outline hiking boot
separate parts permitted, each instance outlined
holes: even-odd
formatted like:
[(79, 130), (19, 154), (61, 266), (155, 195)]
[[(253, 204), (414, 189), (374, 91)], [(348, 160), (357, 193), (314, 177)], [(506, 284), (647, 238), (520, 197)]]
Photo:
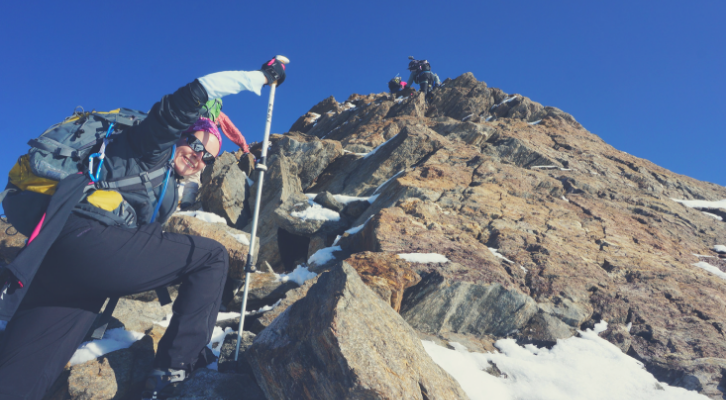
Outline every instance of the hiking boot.
[(154, 369), (147, 378), (142, 395), (142, 400), (162, 400), (172, 396), (175, 388), (186, 379), (186, 371), (168, 368), (170, 369)]

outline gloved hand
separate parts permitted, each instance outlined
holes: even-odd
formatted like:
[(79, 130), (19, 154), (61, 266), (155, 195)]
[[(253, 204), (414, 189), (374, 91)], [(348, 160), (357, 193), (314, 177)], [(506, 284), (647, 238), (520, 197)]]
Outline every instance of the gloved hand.
[(23, 285), (8, 268), (3, 268), (0, 272), (0, 294), (4, 292), (7, 287), (7, 294), (12, 294), (18, 289), (23, 287)]
[(286, 76), (285, 69), (285, 65), (281, 62), (275, 58), (274, 58), (263, 64), (260, 70), (265, 76), (267, 79), (267, 83), (269, 86), (273, 82), (277, 81), (277, 86), (280, 86), (284, 81)]

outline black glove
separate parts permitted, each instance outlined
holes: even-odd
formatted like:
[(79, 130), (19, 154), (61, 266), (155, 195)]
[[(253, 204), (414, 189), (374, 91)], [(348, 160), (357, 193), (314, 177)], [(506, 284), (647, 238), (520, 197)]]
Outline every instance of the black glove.
[(280, 86), (284, 81), (286, 77), (285, 69), (285, 65), (281, 62), (275, 58), (274, 58), (269, 61), (263, 64), (260, 70), (265, 76), (267, 79), (267, 83), (269, 86), (273, 82), (277, 81), (277, 86)]
[(18, 289), (23, 287), (22, 283), (21, 283), (9, 269), (3, 268), (0, 272), (0, 293), (4, 292), (7, 287), (7, 294), (12, 294)]

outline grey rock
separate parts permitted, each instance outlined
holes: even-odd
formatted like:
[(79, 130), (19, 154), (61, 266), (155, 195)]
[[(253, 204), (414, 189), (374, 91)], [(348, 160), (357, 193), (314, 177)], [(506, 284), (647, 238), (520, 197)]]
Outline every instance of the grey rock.
[(318, 194), (315, 196), (314, 201), (324, 207), (340, 213), (344, 207), (341, 203), (336, 200), (333, 195), (326, 191)]
[(428, 356), (416, 334), (395, 311), (364, 284), (354, 269), (344, 262), (342, 266), (322, 275), (304, 298), (292, 305), (255, 339), (247, 354), (258, 382), (268, 398), (322, 399), (396, 398), (464, 399), (468, 398), (457, 382)]
[(354, 200), (356, 201), (349, 202), (341, 212), (352, 220), (354, 220), (361, 216), (371, 204), (366, 200)]
[(522, 328), (537, 311), (537, 304), (532, 298), (514, 289), (508, 290), (497, 283), (487, 285), (458, 281), (437, 272), (432, 272), (423, 278), (419, 284), (406, 291), (401, 308), (401, 315), (414, 329), (433, 334), (444, 331), (471, 334), (477, 336), (492, 335), (503, 336)]
[(243, 398), (246, 400), (265, 400), (264, 395), (250, 374), (228, 374), (222, 373), (208, 369), (203, 368), (196, 371), (185, 381), (178, 386), (169, 400), (236, 400)]
[(610, 324), (607, 329), (598, 335), (618, 347), (622, 352), (627, 354), (630, 349), (632, 339), (627, 327), (621, 324)]
[(229, 226), (238, 227), (244, 226), (248, 219), (248, 213), (244, 211), (247, 197), (246, 182), (247, 177), (238, 166), (238, 161), (233, 154), (225, 152), (217, 158), (212, 168), (206, 168), (202, 174), (202, 186), (198, 196), (205, 211), (212, 212), (225, 218)]
[(556, 344), (557, 339), (565, 339), (574, 335), (575, 331), (572, 327), (566, 324), (559, 319), (547, 313), (540, 310), (530, 320), (524, 328), (516, 335), (519, 343), (533, 343), (536, 345), (550, 347)]
[(93, 360), (71, 367), (68, 382), (68, 393), (71, 400), (112, 399), (122, 399), (139, 397), (146, 377), (151, 370), (154, 357), (154, 349), (152, 340), (148, 335), (128, 348), (112, 352)]
[(239, 356), (235, 362), (235, 355), (238, 336), (236, 331), (233, 333), (226, 336), (224, 341), (220, 350), (220, 355), (218, 361), (218, 368), (219, 372), (231, 372), (243, 374), (252, 374), (252, 370), (246, 357), (246, 351), (251, 346), (256, 335), (248, 331), (244, 331), (242, 337), (242, 342), (240, 343)]

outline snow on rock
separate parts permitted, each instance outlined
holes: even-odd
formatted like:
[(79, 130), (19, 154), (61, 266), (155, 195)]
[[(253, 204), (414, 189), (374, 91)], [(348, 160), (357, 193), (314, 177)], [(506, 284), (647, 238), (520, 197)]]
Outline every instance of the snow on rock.
[(541, 119), (536, 121), (530, 122), (527, 124), (531, 125), (535, 125), (539, 124), (542, 120)]
[(699, 263), (692, 264), (692, 265), (703, 269), (725, 280), (726, 280), (726, 273), (723, 272), (718, 268), (712, 265), (705, 262), (697, 262)]
[(291, 216), (303, 220), (325, 220), (336, 221), (340, 220), (340, 214), (335, 211), (325, 208), (320, 205), (316, 203), (312, 203), (311, 207), (308, 208), (302, 211), (294, 211), (290, 213)]
[(405, 260), (410, 262), (423, 263), (442, 263), (451, 262), (448, 258), (443, 255), (435, 253), (404, 253), (402, 254), (398, 254), (399, 257)]
[[(401, 170), (390, 178), (377, 187), (375, 191), (374, 192), (374, 196), (386, 185), (391, 181), (398, 177), (400, 175), (405, 171), (403, 170)], [(370, 203), (373, 203), (374, 199), (373, 201), (369, 200)]]
[(352, 235), (360, 231), (364, 228), (366, 224), (373, 216), (374, 215), (372, 215), (368, 217), (364, 223), (360, 225), (349, 229), (344, 232), (347, 233), (350, 235)]
[(722, 245), (715, 245), (713, 248), (713, 250), (719, 253), (726, 253), (726, 246)]
[(218, 223), (226, 225), (226, 221), (224, 218), (217, 215), (213, 213), (201, 211), (182, 211), (174, 213), (175, 215), (182, 216), (191, 216), (210, 223)]
[(69, 362), (71, 366), (87, 362), (110, 352), (130, 347), (135, 342), (146, 336), (143, 333), (128, 331), (122, 328), (111, 329), (106, 331), (103, 339), (85, 342), (76, 350)]
[(250, 242), (246, 235), (241, 233), (235, 233), (227, 232), (227, 233), (240, 243), (243, 245), (248, 246), (250, 245)]
[(721, 216), (714, 214), (708, 212), (702, 211), (703, 214), (715, 219), (721, 221), (724, 219)]
[(717, 201), (697, 200), (682, 200), (671, 198), (671, 200), (675, 201), (684, 205), (691, 208), (698, 208), (713, 209), (722, 208), (726, 209), (726, 199), (721, 200)]
[[(532, 345), (519, 346), (514, 339), (503, 339), (496, 342), (499, 353), (469, 353), (463, 345), (452, 342), (453, 351), (428, 341), (422, 341), (425, 349), (435, 362), (453, 376), (472, 400), (508, 400), (527, 399), (550, 400), (613, 400), (685, 400), (708, 399), (698, 393), (659, 382), (645, 370), (642, 363), (628, 356), (615, 346), (597, 335), (607, 327), (605, 323), (596, 324), (596, 329), (580, 332), (580, 336), (561, 340), (550, 350)], [(502, 373), (500, 378), (483, 371), (491, 367), (491, 363), (495, 364)]]
[(336, 251), (342, 251), (341, 246), (334, 246), (325, 248), (319, 250), (308, 258), (307, 264), (322, 265), (336, 258), (332, 253)]
[(513, 261), (508, 259), (498, 252), (498, 250), (494, 248), (489, 247), (490, 252), (496, 257), (502, 259), (507, 262), (511, 263), (515, 263)]
[(394, 138), (398, 135), (395, 135), (383, 143), (379, 145), (363, 157), (364, 159), (369, 157), (377, 152), (378, 150), (384, 146)]
[(282, 274), (278, 275), (276, 281), (281, 282), (293, 281), (294, 282), (301, 286), (308, 280), (313, 278), (318, 275), (313, 272), (309, 271), (307, 267), (302, 265), (298, 265), (295, 270), (288, 274)]
[[(337, 194), (333, 194), (334, 199), (343, 205), (346, 205), (354, 201), (369, 201), (369, 203), (373, 203), (370, 199), (375, 196), (361, 197), (352, 196)], [(311, 205), (315, 204), (313, 201), (318, 194), (319, 193), (306, 193), (305, 195), (308, 199), (308, 200)]]
[(232, 319), (238, 318), (240, 315), (240, 313), (234, 312), (219, 312), (217, 316), (217, 322)]

